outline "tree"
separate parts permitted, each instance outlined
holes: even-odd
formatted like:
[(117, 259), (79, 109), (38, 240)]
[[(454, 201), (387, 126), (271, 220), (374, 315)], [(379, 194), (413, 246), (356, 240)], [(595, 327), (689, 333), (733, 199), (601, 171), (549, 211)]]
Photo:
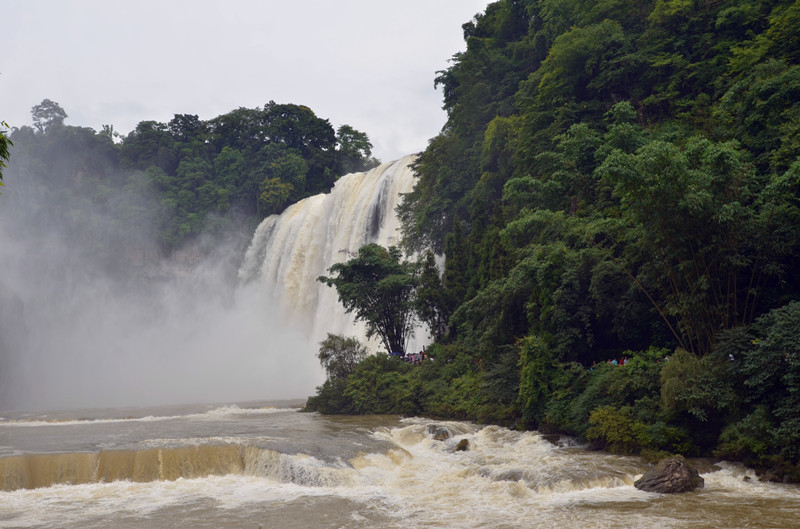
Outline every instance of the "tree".
[(433, 252), (428, 251), (419, 263), (420, 270), (419, 283), (416, 293), (415, 308), (420, 320), (428, 325), (430, 336), (434, 342), (440, 341), (445, 335), (451, 310), (452, 303), (448, 298), (447, 293), (442, 285), (440, 274)]
[(270, 178), (265, 180), (262, 186), (262, 191), (259, 197), (259, 205), (261, 210), (268, 215), (280, 213), (286, 206), (293, 189), (293, 185), (278, 178)]
[[(716, 331), (750, 323), (757, 314), (761, 294), (767, 281), (786, 269), (779, 259), (785, 248), (792, 248), (792, 240), (769, 237), (772, 233), (782, 234), (783, 228), (776, 225), (774, 211), (787, 203), (787, 196), (769, 197), (771, 186), (764, 187), (763, 178), (747, 162), (747, 155), (736, 141), (716, 143), (701, 137), (691, 137), (681, 147), (671, 142), (651, 141), (629, 155), (618, 150), (611, 153), (597, 170), (604, 182), (612, 186), (623, 207), (624, 218), (629, 224), (631, 249), (644, 252), (646, 263), (641, 272), (648, 272), (658, 285), (662, 305), (656, 305), (668, 323), (671, 318), (677, 319), (676, 338), (682, 347), (690, 352), (704, 354), (711, 351)], [(758, 189), (766, 189), (759, 197)]]
[(200, 136), (206, 134), (208, 127), (206, 123), (201, 121), (197, 115), (183, 114), (175, 114), (173, 119), (168, 123), (168, 129), (174, 139), (180, 142), (188, 142), (196, 139)]
[(407, 342), (410, 336), (414, 319), (413, 299), (417, 281), (413, 265), (401, 260), (401, 251), (396, 247), (385, 248), (376, 244), (370, 244), (360, 248), (356, 257), (346, 262), (333, 265), (329, 270), (331, 277), (321, 276), (317, 280), (337, 289), (338, 296), (347, 313), (354, 313), (356, 320), (365, 322), (367, 327), (367, 338), (378, 335), (388, 352), (405, 353)]
[[(14, 145), (6, 136), (6, 131), (0, 131), (0, 186), (2, 186), (2, 169), (7, 166), (5, 162), (9, 160), (10, 156), (9, 147)], [(8, 127), (7, 123), (4, 121), (0, 121), (0, 126)]]
[(756, 337), (742, 356), (742, 370), (745, 375), (745, 386), (747, 390), (747, 399), (753, 403), (767, 405), (774, 418), (777, 447), (782, 454), (796, 461), (800, 458), (800, 338), (797, 331), (800, 320), (800, 302), (793, 301), (759, 317), (754, 323), (752, 330)]
[(363, 171), (375, 164), (376, 160), (371, 157), (372, 145), (367, 134), (359, 131), (346, 124), (341, 126), (337, 129), (336, 136), (342, 171), (344, 173)]
[(55, 125), (63, 125), (64, 121), (68, 116), (64, 110), (59, 104), (48, 99), (44, 99), (41, 103), (33, 107), (31, 111), (33, 123), (35, 127), (40, 133), (44, 133), (51, 127)]
[(320, 348), (317, 356), (329, 379), (343, 379), (353, 373), (358, 363), (366, 357), (368, 352), (366, 347), (355, 337), (348, 337), (328, 333), (327, 338), (320, 343)]

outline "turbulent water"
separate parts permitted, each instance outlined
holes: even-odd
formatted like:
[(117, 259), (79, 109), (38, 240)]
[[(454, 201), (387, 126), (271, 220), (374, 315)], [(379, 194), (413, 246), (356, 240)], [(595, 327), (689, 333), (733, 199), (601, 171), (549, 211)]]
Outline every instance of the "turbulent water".
[[(172, 408), (104, 410), (51, 414), (6, 416), (0, 423), (0, 527), (129, 528), (259, 528), (421, 527), (432, 528), (788, 528), (800, 526), (800, 490), (794, 486), (759, 483), (749, 470), (733, 465), (706, 466), (704, 490), (682, 495), (655, 495), (636, 490), (631, 483), (647, 469), (638, 459), (586, 452), (565, 439), (555, 445), (533, 432), (516, 432), (493, 426), (392, 417), (326, 417), (296, 411), (292, 402)], [(446, 428), (452, 436), (444, 441), (433, 440), (430, 425)], [(454, 451), (457, 442), (468, 439), (469, 451)]]
[(411, 155), (394, 162), (384, 164), (366, 173), (352, 173), (339, 179), (330, 193), (310, 197), (291, 206), (280, 215), (267, 218), (257, 228), (239, 273), (241, 282), (246, 285), (255, 281), (264, 285), (275, 304), (290, 312), (293, 317), (303, 322), (313, 343), (319, 342), (327, 332), (363, 337), (363, 326), (355, 325), (351, 316), (343, 312), (334, 289), (315, 280), (321, 275), (326, 275), (330, 266), (353, 257), (362, 245), (376, 243), (386, 246), (397, 243), (398, 222), (394, 212), (403, 194), (411, 191), (415, 181), (413, 172), (409, 165), (415, 157)]

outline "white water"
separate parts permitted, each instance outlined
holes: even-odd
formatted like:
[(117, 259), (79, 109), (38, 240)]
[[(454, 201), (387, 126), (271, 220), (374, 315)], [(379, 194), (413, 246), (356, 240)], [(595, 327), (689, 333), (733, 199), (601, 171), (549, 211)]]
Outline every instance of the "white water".
[(398, 243), (398, 222), (394, 212), (403, 194), (412, 191), (415, 178), (409, 165), (415, 158), (411, 155), (394, 162), (384, 164), (366, 173), (352, 173), (339, 179), (330, 193), (307, 198), (289, 207), (280, 215), (267, 218), (257, 228), (239, 273), (240, 279), (244, 284), (254, 281), (262, 282), (275, 305), (283, 307), (308, 330), (310, 343), (315, 345), (329, 333), (353, 336), (363, 340), (365, 329), (342, 310), (335, 290), (317, 281), (318, 276), (326, 275), (333, 264), (348, 260), (365, 244), (374, 243), (386, 246)]
[[(705, 489), (683, 495), (659, 495), (637, 491), (631, 483), (647, 468), (638, 459), (585, 451), (567, 442), (556, 446), (534, 432), (520, 432), (459, 422), (438, 422), (453, 434), (445, 442), (435, 441), (427, 430), (430, 420), (381, 417), (323, 417), (285, 409), (224, 407), (213, 411), (189, 410), (183, 417), (170, 414), (163, 419), (134, 422), (141, 440), (125, 440), (125, 450), (144, 454), (153, 449), (163, 450), (163, 466), (169, 456), (194, 454), (178, 447), (190, 445), (205, 450), (183, 463), (173, 462), (180, 475), (148, 481), (127, 480), (65, 484), (0, 492), (0, 527), (131, 528), (161, 527), (401, 528), (565, 528), (705, 529), (718, 528), (789, 529), (800, 526), (800, 488), (758, 482), (750, 470), (726, 463), (704, 469)], [(124, 430), (91, 418), (81, 425), (79, 421), (59, 422), (48, 432), (36, 425), (26, 430), (16, 423), (12, 434), (35, 437), (56, 434), (79, 443), (112, 443)], [(52, 454), (66, 470), (73, 469), (86, 453)], [(458, 440), (468, 440), (468, 452), (453, 451)], [(143, 417), (159, 417), (157, 410), (142, 412)], [(5, 435), (7, 423), (0, 421), (0, 436)]]

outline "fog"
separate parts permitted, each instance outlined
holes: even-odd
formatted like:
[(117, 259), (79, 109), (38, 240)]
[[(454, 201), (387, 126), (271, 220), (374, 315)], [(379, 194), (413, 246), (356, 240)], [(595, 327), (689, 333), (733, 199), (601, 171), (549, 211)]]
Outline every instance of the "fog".
[[(146, 215), (127, 225), (101, 211), (87, 210), (87, 203), (59, 190), (59, 185), (68, 185), (62, 177), (44, 183), (26, 166), (24, 154), (12, 152), (12, 161), (4, 173), (4, 187), (0, 196), (0, 410), (40, 410), (193, 403), (214, 403), (306, 397), (325, 379), (301, 322), (288, 321), (281, 307), (271, 305), (258, 282), (239, 287), (235, 276), (251, 234), (246, 226), (232, 226), (226, 234), (199, 238), (188, 248), (166, 259), (159, 255)], [(47, 173), (54, 176), (59, 172), (57, 159)]]

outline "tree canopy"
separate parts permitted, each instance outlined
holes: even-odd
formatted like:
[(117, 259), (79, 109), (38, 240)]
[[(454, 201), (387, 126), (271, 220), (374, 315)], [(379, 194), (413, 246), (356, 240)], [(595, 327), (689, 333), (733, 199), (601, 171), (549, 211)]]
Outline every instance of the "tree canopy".
[[(79, 203), (99, 189), (106, 189), (101, 198), (92, 199), (94, 206), (108, 207), (107, 214), (124, 224), (132, 218), (142, 221), (143, 239), (156, 239), (163, 252), (168, 254), (202, 233), (212, 233), (236, 222), (251, 225), (267, 215), (281, 212), (289, 204), (311, 195), (328, 191), (346, 170), (363, 170), (378, 162), (371, 157), (371, 144), (367, 135), (347, 125), (340, 126), (338, 136), (327, 119), (320, 118), (307, 106), (270, 102), (256, 109), (240, 108), (206, 121), (190, 114), (177, 114), (167, 123), (143, 121), (122, 138), (108, 124), (100, 131), (64, 124), (68, 114), (58, 103), (46, 99), (31, 110), (34, 127), (15, 128), (8, 139), (3, 133), (3, 147), (13, 138), (19, 169), (27, 171), (25, 185), (36, 186), (44, 195), (54, 193), (56, 187), (65, 195), (74, 195)], [(123, 202), (112, 207), (101, 203), (111, 197)], [(77, 219), (90, 217), (92, 213), (86, 209), (83, 215), (69, 215)], [(90, 190), (81, 189), (91, 182)]]

